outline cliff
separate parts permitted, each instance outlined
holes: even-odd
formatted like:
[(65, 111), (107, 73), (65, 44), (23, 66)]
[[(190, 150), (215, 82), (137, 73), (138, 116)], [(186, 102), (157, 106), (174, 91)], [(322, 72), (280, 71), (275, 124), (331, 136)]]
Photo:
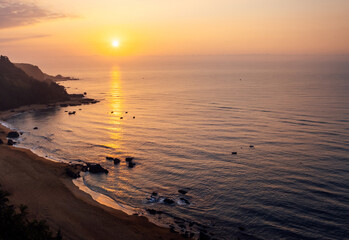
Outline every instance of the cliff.
[(30, 104), (44, 104), (68, 100), (69, 96), (64, 87), (59, 85), (52, 81), (41, 81), (32, 77), (27, 74), (22, 70), (14, 65), (7, 57), (1, 55), (0, 60), (0, 110), (4, 110)]

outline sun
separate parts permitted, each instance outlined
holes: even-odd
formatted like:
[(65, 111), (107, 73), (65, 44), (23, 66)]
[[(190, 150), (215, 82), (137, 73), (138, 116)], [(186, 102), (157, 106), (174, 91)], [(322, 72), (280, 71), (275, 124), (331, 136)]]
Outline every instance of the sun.
[(112, 43), (112, 45), (114, 48), (119, 47), (120, 43), (118, 40), (113, 40)]

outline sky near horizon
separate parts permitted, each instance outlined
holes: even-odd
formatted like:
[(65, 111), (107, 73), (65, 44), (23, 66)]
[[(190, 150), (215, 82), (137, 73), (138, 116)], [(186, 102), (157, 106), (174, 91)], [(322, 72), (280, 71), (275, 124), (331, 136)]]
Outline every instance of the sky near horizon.
[[(29, 59), (34, 56), (38, 58), (71, 57), (97, 57), (110, 59), (130, 56), (163, 55), (206, 55), (241, 54), (349, 54), (349, 0), (185, 0), (170, 1), (156, 0), (61, 0), (57, 1), (33, 0), (0, 0), (0, 44), (1, 54), (11, 57)], [(112, 41), (119, 41), (119, 47), (112, 47)]]

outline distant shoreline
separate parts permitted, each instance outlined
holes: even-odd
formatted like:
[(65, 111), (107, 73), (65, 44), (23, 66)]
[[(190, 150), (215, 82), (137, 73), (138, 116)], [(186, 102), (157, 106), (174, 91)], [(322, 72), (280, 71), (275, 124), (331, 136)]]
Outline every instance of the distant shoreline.
[[(7, 133), (11, 130), (0, 124), (0, 138), (5, 143), (0, 145), (0, 168), (5, 170), (5, 174), (0, 175), (0, 184), (2, 184), (3, 188), (11, 193), (10, 199), (11, 203), (16, 205), (23, 204), (27, 205), (31, 216), (40, 219), (46, 220), (51, 229), (55, 231), (61, 229), (64, 239), (166, 239), (183, 239), (180, 235), (172, 232), (167, 228), (163, 228), (149, 222), (147, 218), (139, 216), (129, 215), (119, 210), (105, 206), (92, 199), (90, 195), (79, 189), (67, 175), (65, 169), (71, 165), (64, 163), (54, 162), (36, 155), (29, 149), (18, 148), (6, 145), (7, 141), (6, 139)], [(56, 103), (51, 106), (46, 104), (23, 106), (18, 108), (0, 112), (0, 120), (7, 121), (5, 120), (16, 114), (32, 110), (41, 110), (50, 107), (80, 103), (76, 100)]]

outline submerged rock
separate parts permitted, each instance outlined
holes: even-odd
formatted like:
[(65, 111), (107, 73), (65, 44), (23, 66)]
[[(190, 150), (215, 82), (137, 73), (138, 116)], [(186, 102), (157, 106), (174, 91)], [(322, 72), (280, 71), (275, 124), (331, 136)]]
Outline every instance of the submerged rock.
[(19, 133), (14, 131), (12, 131), (7, 134), (7, 138), (18, 138), (19, 137)]
[(88, 164), (88, 171), (92, 173), (103, 173), (108, 174), (108, 170), (104, 168), (99, 164)]
[(183, 198), (180, 198), (181, 201), (189, 205), (190, 203), (187, 199)]

